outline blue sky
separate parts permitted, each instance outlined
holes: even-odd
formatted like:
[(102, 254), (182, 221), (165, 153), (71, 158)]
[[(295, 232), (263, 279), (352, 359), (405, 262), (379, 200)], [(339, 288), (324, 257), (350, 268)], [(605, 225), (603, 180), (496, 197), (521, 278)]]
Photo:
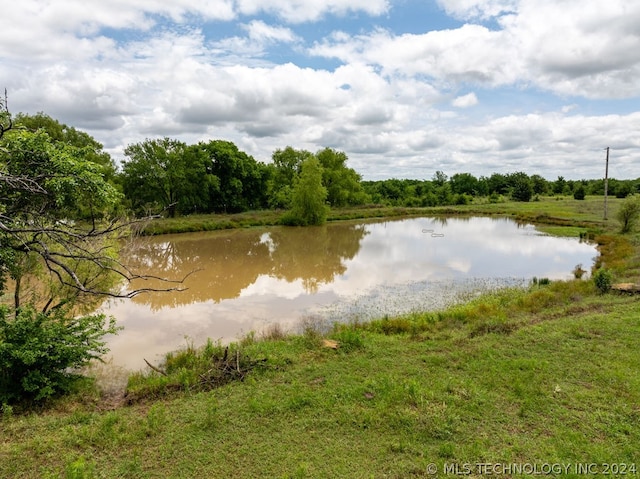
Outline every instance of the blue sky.
[(573, 179), (603, 177), (605, 147), (611, 146), (610, 176), (640, 178), (640, 3), (635, 0), (198, 0), (111, 0), (23, 0), (4, 10), (0, 20), (0, 85), (8, 89), (10, 109), (15, 112), (44, 112), (61, 121), (91, 133), (119, 161), (127, 144), (165, 136), (191, 143), (213, 139), (231, 140), (258, 160), (268, 162), (274, 150), (288, 146), (315, 151), (328, 146), (346, 152), (349, 164), (366, 179), (401, 178), (431, 178), (437, 169), (449, 175), (462, 172), (484, 175), (522, 171), (552, 179), (562, 176)]

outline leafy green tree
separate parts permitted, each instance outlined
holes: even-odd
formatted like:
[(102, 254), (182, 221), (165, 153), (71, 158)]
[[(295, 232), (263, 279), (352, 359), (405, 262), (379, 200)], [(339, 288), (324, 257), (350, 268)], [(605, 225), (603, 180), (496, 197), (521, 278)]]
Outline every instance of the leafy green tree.
[(604, 195), (604, 179), (597, 179), (595, 180), (588, 180), (586, 188), (586, 195)]
[(530, 178), (532, 185), (533, 193), (537, 195), (542, 195), (546, 194), (549, 190), (549, 184), (547, 180), (538, 174), (533, 174)]
[(203, 213), (210, 213), (214, 211), (213, 205), (220, 192), (220, 179), (212, 173), (210, 159), (207, 151), (202, 146), (201, 144), (187, 146), (184, 152), (184, 168), (183, 185), (185, 186), (180, 189), (180, 198), (178, 202), (178, 211), (180, 214)]
[(360, 175), (354, 170), (346, 166), (347, 156), (344, 152), (340, 152), (330, 148), (326, 148), (317, 152), (316, 156), (320, 163), (323, 169), (323, 184), (327, 190), (327, 201), (333, 207), (338, 207), (358, 205), (368, 202), (368, 197), (362, 188)]
[(304, 161), (313, 157), (311, 152), (304, 150), (297, 150), (288, 145), (285, 149), (277, 149), (272, 155), (272, 163), (274, 171), (269, 183), (269, 205), (273, 208), (289, 208), (291, 204), (291, 196), (295, 179), (301, 170), (301, 166)]
[(511, 195), (514, 200), (523, 202), (527, 202), (531, 200), (533, 193), (533, 188), (531, 180), (525, 172), (517, 172), (507, 176), (511, 185)]
[(558, 176), (556, 181), (553, 184), (552, 189), (554, 194), (564, 194), (566, 186), (567, 186), (567, 182), (563, 176)]
[(620, 181), (616, 186), (614, 192), (615, 190), (615, 196), (618, 198), (625, 198), (631, 194), (632, 194), (632, 190), (633, 190), (631, 182), (627, 181)]
[(313, 157), (306, 160), (302, 163), (300, 176), (295, 180), (292, 195), (292, 207), (283, 220), (286, 224), (305, 225), (319, 225), (325, 223), (328, 212), (328, 206), (326, 205), (327, 191), (322, 182), (322, 167), (317, 158)]
[[(108, 223), (104, 230), (99, 229), (97, 221), (92, 221), (85, 230), (70, 220), (81, 204), (91, 203), (94, 211), (104, 211), (115, 205), (120, 198), (115, 188), (105, 180), (100, 165), (82, 159), (81, 149), (61, 142), (54, 143), (44, 130), (32, 132), (22, 129), (16, 130), (6, 109), (0, 117), (0, 294), (6, 292), (9, 277), (12, 281), (14, 308), (0, 307), (0, 403), (6, 403), (24, 400), (40, 401), (66, 389), (69, 368), (87, 363), (102, 346), (99, 338), (114, 331), (113, 324), (106, 328), (104, 316), (83, 317), (72, 314), (71, 308), (78, 304), (81, 297), (110, 282), (104, 279), (117, 269), (113, 256), (103, 247), (102, 236), (110, 236), (116, 231), (114, 223)], [(26, 276), (44, 272), (43, 278), (57, 279), (58, 289), (48, 288), (45, 280), (37, 297), (22, 301), (21, 286)], [(36, 303), (42, 312), (35, 313)]]
[(573, 195), (575, 200), (584, 200), (586, 196), (586, 190), (584, 185), (583, 184), (579, 184), (574, 191)]
[(478, 179), (474, 176), (469, 173), (459, 173), (451, 176), (450, 183), (453, 194), (464, 194), (473, 196), (477, 195), (478, 189)]
[(35, 115), (20, 113), (16, 115), (15, 122), (16, 126), (20, 126), (34, 132), (40, 129), (44, 130), (49, 136), (54, 143), (64, 143), (80, 149), (84, 159), (100, 165), (102, 168), (102, 173), (107, 181), (113, 182), (117, 174), (115, 163), (109, 154), (103, 150), (103, 145), (97, 141), (89, 134), (70, 126), (63, 124), (42, 112), (40, 112)]
[(508, 193), (510, 187), (510, 183), (509, 178), (505, 175), (498, 173), (494, 173), (487, 179), (488, 189), (488, 193), (490, 194), (494, 193), (498, 195), (504, 195)]
[[(150, 208), (155, 210), (166, 209), (170, 217), (174, 217), (178, 211), (184, 212), (192, 202), (189, 197), (194, 193), (194, 188), (187, 180), (186, 143), (164, 137), (163, 139), (148, 139), (142, 142), (130, 145), (125, 150), (125, 155), (129, 158), (123, 162), (122, 173), (122, 182), (124, 194), (130, 202), (135, 211), (142, 212)], [(200, 169), (194, 175), (204, 177), (204, 165), (189, 165), (195, 169)]]
[(399, 179), (392, 178), (379, 182), (377, 189), (385, 199), (393, 205), (397, 205), (402, 203), (406, 197), (406, 185), (403, 181)]
[[(0, 307), (0, 402), (28, 400), (40, 401), (67, 389), (70, 369), (84, 364), (104, 351), (103, 335), (116, 332), (113, 324), (100, 315), (85, 316), (80, 314), (87, 298), (110, 296), (133, 296), (141, 291), (119, 294), (120, 281), (132, 280), (137, 275), (118, 261), (117, 246), (123, 235), (129, 233), (129, 225), (110, 218), (110, 214), (120, 202), (122, 196), (106, 178), (100, 165), (85, 158), (85, 149), (65, 142), (53, 141), (43, 128), (33, 132), (23, 128), (16, 129), (4, 102), (0, 99), (0, 295), (7, 293), (14, 299), (14, 305)], [(21, 284), (32, 275), (40, 278), (39, 287), (26, 297), (21, 294)], [(81, 205), (88, 204), (95, 214), (86, 221), (74, 221)]]
[[(93, 213), (102, 212), (115, 206), (120, 197), (115, 187), (104, 179), (103, 169), (99, 165), (84, 159), (83, 150), (64, 143), (53, 143), (47, 133), (41, 130), (32, 133), (24, 130), (15, 130), (3, 138), (3, 151), (0, 151), (0, 163), (6, 176), (0, 187), (6, 215), (15, 215), (24, 211), (46, 211), (59, 218), (76, 218), (75, 213), (82, 208), (89, 208)], [(19, 179), (24, 181), (21, 185)]]
[(489, 189), (488, 178), (484, 176), (480, 176), (479, 178), (478, 176), (477, 191), (477, 196), (485, 197), (489, 195)]
[(616, 213), (616, 219), (620, 222), (621, 228), (621, 233), (627, 233), (633, 230), (640, 216), (640, 196), (634, 195), (626, 198)]
[(239, 150), (233, 142), (219, 140), (214, 140), (207, 143), (201, 143), (197, 146), (205, 153), (206, 159), (205, 163), (207, 174), (216, 178), (217, 188), (210, 197), (210, 211), (221, 212), (238, 212), (253, 209), (260, 209), (268, 207), (268, 194), (267, 190), (270, 171), (264, 164), (257, 162), (254, 158)]
[(432, 180), (433, 184), (439, 187), (443, 186), (448, 180), (448, 179), (447, 175), (443, 172), (439, 170), (433, 175)]
[(454, 200), (454, 195), (452, 194), (451, 187), (450, 183), (446, 182), (440, 186), (436, 187), (434, 192), (436, 197), (438, 201), (438, 205), (446, 205), (453, 204)]
[[(40, 301), (46, 308), (65, 303), (86, 293), (103, 288), (108, 283), (109, 271), (115, 270), (115, 256), (112, 251), (119, 227), (115, 222), (109, 221), (101, 229), (98, 221), (108, 215), (119, 204), (121, 196), (114, 186), (105, 180), (99, 165), (83, 159), (77, 148), (61, 143), (53, 143), (42, 129), (34, 133), (19, 130), (9, 132), (2, 140), (0, 154), (0, 274), (3, 278), (10, 277), (14, 282), (14, 305), (17, 310), (21, 304), (21, 287), (24, 279), (40, 270), (67, 288), (48, 288), (40, 293)], [(87, 226), (72, 221), (80, 205), (90, 205), (96, 216)]]

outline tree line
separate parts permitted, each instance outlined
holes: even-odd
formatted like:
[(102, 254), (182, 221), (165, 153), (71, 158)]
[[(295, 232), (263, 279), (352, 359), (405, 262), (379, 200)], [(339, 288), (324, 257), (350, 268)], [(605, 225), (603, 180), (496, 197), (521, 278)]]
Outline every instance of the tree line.
[[(107, 180), (124, 194), (120, 207), (141, 216), (164, 210), (168, 216), (202, 213), (230, 213), (266, 209), (292, 209), (299, 216), (315, 202), (318, 211), (305, 220), (289, 217), (284, 221), (293, 224), (306, 224), (321, 221), (326, 207), (340, 207), (373, 204), (387, 206), (421, 207), (465, 204), (480, 196), (496, 203), (504, 198), (519, 201), (531, 201), (541, 196), (558, 195), (584, 199), (586, 195), (604, 195), (604, 179), (571, 180), (558, 175), (557, 180), (548, 180), (538, 174), (530, 175), (520, 172), (477, 177), (469, 173), (458, 173), (448, 176), (443, 171), (435, 171), (430, 179), (389, 179), (365, 182), (355, 170), (347, 166), (348, 158), (346, 153), (330, 148), (324, 148), (314, 153), (289, 146), (273, 152), (270, 163), (259, 162), (228, 140), (212, 140), (190, 145), (172, 138), (149, 139), (127, 146), (124, 159), (119, 169), (99, 143), (88, 134), (62, 124), (43, 113), (35, 115), (18, 115), (15, 122), (33, 131), (40, 129), (47, 133), (54, 142), (62, 142), (83, 149), (88, 160), (99, 165)], [(608, 194), (621, 198), (640, 192), (640, 178), (633, 180), (618, 180), (614, 178), (608, 182)]]

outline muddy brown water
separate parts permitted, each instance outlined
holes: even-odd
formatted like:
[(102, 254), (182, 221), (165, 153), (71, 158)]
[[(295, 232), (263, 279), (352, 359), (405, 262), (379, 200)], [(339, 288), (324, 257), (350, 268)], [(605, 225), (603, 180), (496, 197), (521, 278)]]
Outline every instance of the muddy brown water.
[[(520, 225), (508, 219), (484, 218), (412, 218), (400, 220), (334, 223), (319, 227), (294, 228), (282, 227), (257, 228), (139, 238), (123, 258), (124, 262), (146, 273), (166, 278), (181, 278), (191, 273), (184, 284), (186, 291), (145, 293), (128, 300), (113, 300), (103, 306), (102, 311), (115, 317), (124, 330), (107, 340), (112, 364), (132, 370), (145, 368), (144, 359), (157, 363), (165, 353), (192, 343), (199, 346), (208, 338), (228, 342), (252, 331), (259, 333), (276, 322), (284, 329), (295, 331), (301, 321), (325, 322), (359, 320), (422, 309), (438, 309), (482, 291), (507, 286), (528, 284), (532, 278), (569, 279), (578, 263), (588, 271), (598, 253), (594, 246), (575, 239), (553, 237), (541, 234), (531, 225)], [(134, 288), (167, 286), (151, 281), (132, 284)]]

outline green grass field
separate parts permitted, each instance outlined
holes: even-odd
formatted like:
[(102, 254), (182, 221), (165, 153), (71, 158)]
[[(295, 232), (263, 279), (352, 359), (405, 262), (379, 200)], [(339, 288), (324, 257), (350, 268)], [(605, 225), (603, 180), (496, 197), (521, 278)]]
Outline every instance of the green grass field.
[[(324, 334), (312, 325), (300, 336), (286, 336), (275, 330), (267, 338), (245, 337), (232, 349), (260, 364), (240, 380), (207, 391), (190, 366), (212, 354), (188, 350), (172, 357), (176, 366), (168, 378), (152, 371), (131, 379), (129, 397), (131, 404), (112, 408), (96, 393), (85, 391), (44, 411), (21, 414), (6, 409), (0, 424), (0, 477), (67, 478), (182, 478), (186, 477), (291, 478), (534, 477), (592, 477), (599, 475), (628, 478), (640, 473), (640, 296), (598, 292), (591, 281), (575, 280), (495, 292), (446, 310), (335, 327)], [(604, 253), (599, 263), (613, 270), (614, 278), (638, 281), (639, 235), (617, 235), (615, 220), (602, 221), (601, 202), (546, 199), (540, 202), (469, 205), (458, 210), (458, 214), (506, 214), (528, 221), (541, 217), (555, 232), (573, 235), (591, 231)], [(343, 217), (353, 217), (354, 211), (344, 211)], [(612, 201), (610, 219), (617, 204)]]

